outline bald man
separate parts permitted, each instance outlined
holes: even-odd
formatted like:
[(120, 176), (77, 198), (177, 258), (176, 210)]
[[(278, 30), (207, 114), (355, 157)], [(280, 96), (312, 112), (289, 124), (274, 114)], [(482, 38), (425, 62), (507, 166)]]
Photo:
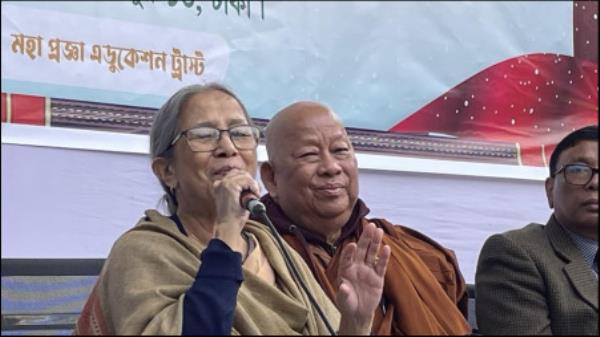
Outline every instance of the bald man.
[(261, 178), (268, 191), (261, 199), (267, 207), (267, 213), (284, 239), (301, 254), (330, 298), (335, 299), (335, 286), (338, 281), (337, 268), (343, 246), (356, 241), (366, 224), (373, 223), (384, 231), (383, 242), (391, 247), (391, 256), (385, 276), (384, 294), (374, 316), (372, 333), (380, 335), (453, 335), (468, 334), (472, 331), (466, 319), (467, 299), (464, 281), (458, 267), (454, 254), (423, 234), (405, 227), (392, 224), (384, 219), (366, 219), (369, 209), (358, 197), (358, 172), (356, 159), (352, 145), (339, 118), (326, 106), (313, 102), (298, 102), (283, 109), (271, 120), (266, 129), (268, 160), (261, 165)]

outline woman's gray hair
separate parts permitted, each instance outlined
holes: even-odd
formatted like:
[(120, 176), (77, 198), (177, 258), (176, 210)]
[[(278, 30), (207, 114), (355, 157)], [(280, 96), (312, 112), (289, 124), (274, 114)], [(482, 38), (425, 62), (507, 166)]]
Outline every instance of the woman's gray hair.
[[(190, 98), (195, 95), (204, 92), (215, 90), (220, 91), (234, 98), (240, 105), (243, 111), (245, 117), (249, 124), (253, 126), (253, 122), (248, 113), (245, 107), (237, 96), (228, 88), (221, 84), (212, 83), (204, 85), (190, 85), (182, 88), (170, 97), (164, 105), (160, 108), (155, 116), (150, 132), (150, 155), (151, 159), (162, 157), (170, 160), (174, 155), (172, 148), (171, 143), (178, 133), (179, 119), (181, 113)], [(178, 206), (174, 190), (172, 190), (159, 178), (160, 183), (165, 193), (163, 197), (171, 214), (175, 214)]]

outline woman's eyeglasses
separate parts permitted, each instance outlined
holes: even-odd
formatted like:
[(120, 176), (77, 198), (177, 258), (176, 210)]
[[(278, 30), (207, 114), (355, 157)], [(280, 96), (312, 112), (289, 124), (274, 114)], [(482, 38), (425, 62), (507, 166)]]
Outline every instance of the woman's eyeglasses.
[(179, 132), (170, 145), (173, 146), (180, 138), (185, 137), (192, 151), (197, 152), (209, 152), (216, 149), (223, 133), (223, 132), (227, 132), (234, 146), (239, 150), (250, 150), (257, 147), (260, 136), (260, 131), (257, 127), (249, 125), (239, 125), (226, 129), (220, 129), (204, 126), (192, 128)]

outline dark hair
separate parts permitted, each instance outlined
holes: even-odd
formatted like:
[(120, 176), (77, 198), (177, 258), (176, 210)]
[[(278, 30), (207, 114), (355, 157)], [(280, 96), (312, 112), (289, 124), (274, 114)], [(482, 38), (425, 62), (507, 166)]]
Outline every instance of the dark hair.
[(549, 169), (550, 171), (550, 176), (553, 176), (557, 169), (557, 165), (560, 154), (566, 150), (576, 145), (580, 142), (586, 140), (598, 141), (598, 125), (590, 125), (574, 131), (569, 134), (558, 143), (551, 156)]
[[(210, 83), (205, 85), (191, 85), (184, 87), (179, 90), (168, 99), (158, 111), (154, 119), (150, 132), (150, 156), (152, 159), (157, 157), (172, 158), (171, 143), (178, 131), (178, 126), (179, 116), (190, 98), (197, 94), (210, 91), (220, 91), (232, 97), (238, 102), (242, 109), (245, 117), (250, 125), (254, 125), (244, 105), (236, 95), (228, 88), (222, 84), (214, 83)], [(159, 179), (160, 184), (165, 192), (164, 199), (170, 212), (175, 215), (178, 204), (174, 194), (169, 189), (165, 183)]]

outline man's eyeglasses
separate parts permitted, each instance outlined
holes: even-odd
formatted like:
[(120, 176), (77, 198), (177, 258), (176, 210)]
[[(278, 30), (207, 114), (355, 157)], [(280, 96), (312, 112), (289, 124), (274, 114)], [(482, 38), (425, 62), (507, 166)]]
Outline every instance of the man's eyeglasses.
[(564, 176), (565, 181), (570, 184), (583, 186), (588, 184), (592, 179), (594, 174), (598, 174), (599, 170), (598, 168), (594, 168), (588, 165), (584, 164), (567, 164), (562, 167), (555, 172), (554, 171), (553, 177), (557, 175), (562, 172)]
[(228, 132), (230, 138), (235, 147), (239, 150), (250, 150), (257, 147), (260, 135), (260, 131), (257, 127), (249, 125), (239, 125), (226, 129), (219, 129), (211, 127), (203, 127), (205, 126), (191, 128), (178, 133), (170, 145), (173, 146), (180, 138), (185, 137), (192, 151), (197, 152), (210, 152), (217, 148), (218, 144), (223, 132)]

